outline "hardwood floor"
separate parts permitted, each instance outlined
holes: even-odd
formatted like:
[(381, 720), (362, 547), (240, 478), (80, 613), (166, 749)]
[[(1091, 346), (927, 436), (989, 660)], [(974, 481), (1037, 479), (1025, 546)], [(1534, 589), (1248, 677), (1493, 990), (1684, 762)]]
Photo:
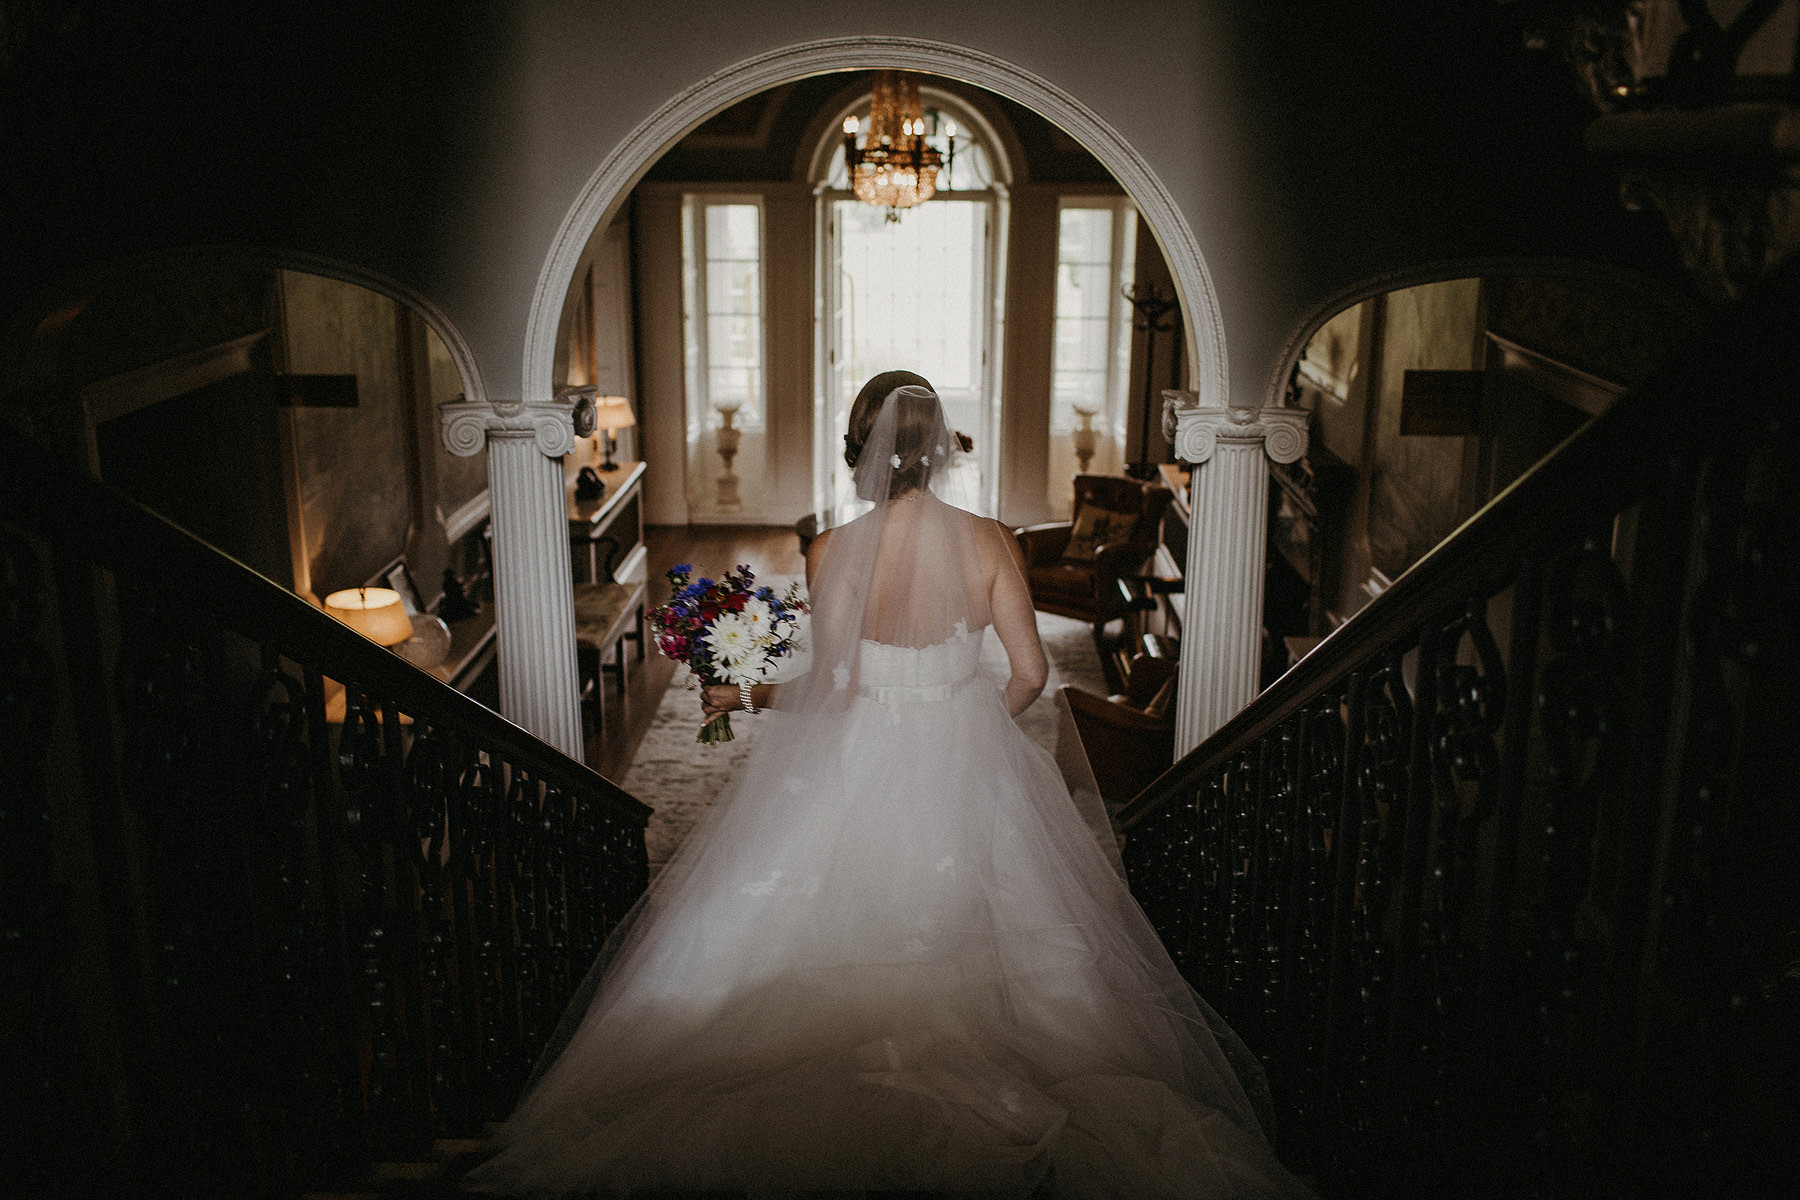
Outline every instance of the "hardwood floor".
[[(693, 563), (697, 574), (715, 574), (739, 564), (749, 564), (758, 575), (800, 575), (805, 569), (797, 538), (791, 526), (652, 526), (646, 529), (649, 580), (647, 602), (653, 608), (668, 598), (667, 571), (679, 562)], [(675, 672), (675, 665), (650, 645), (642, 662), (631, 659), (628, 685), (621, 696), (616, 676), (607, 671), (599, 686), (606, 688), (604, 728), (596, 728), (594, 704), (583, 703), (584, 757), (587, 765), (608, 778), (617, 779), (627, 769)], [(635, 651), (628, 645), (625, 652), (629, 658)], [(698, 725), (698, 701), (694, 711)]]

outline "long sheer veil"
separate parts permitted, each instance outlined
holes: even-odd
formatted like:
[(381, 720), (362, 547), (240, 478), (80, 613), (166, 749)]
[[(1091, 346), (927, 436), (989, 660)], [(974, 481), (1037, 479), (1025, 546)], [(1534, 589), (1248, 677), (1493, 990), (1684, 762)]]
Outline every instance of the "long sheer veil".
[(704, 858), (702, 851), (734, 795), (745, 789), (779, 787), (806, 774), (808, 764), (856, 752), (842, 743), (842, 723), (835, 720), (860, 693), (864, 642), (920, 649), (980, 633), (990, 622), (986, 573), (994, 564), (980, 545), (979, 518), (958, 503), (952, 457), (958, 445), (936, 393), (912, 384), (890, 391), (851, 470), (855, 492), (868, 511), (827, 532), (810, 585), (812, 611), (807, 637), (805, 673), (781, 682), (756, 745), (731, 790), (710, 808), (608, 941), (572, 998), (527, 1081), (528, 1096), (570, 1042), (601, 985), (608, 966), (640, 942), (663, 897), (682, 887)]

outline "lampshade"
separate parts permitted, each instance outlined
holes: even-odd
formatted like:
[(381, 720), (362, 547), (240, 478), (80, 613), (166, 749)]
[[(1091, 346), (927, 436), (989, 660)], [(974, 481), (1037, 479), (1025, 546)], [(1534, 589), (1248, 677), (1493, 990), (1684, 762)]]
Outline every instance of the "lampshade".
[(324, 601), (325, 611), (382, 646), (394, 646), (413, 637), (412, 621), (405, 611), (398, 593), (388, 588), (367, 587), (342, 590), (328, 595)]
[(596, 430), (615, 430), (630, 427), (636, 424), (628, 399), (622, 396), (596, 396), (595, 400)]

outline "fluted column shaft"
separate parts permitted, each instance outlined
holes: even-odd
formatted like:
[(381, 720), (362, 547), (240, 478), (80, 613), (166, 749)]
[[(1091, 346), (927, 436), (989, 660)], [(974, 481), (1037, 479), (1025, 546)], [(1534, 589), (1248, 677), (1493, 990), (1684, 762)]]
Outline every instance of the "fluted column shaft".
[(487, 446), (501, 713), (511, 721), (579, 761), (583, 756), (573, 612), (572, 575), (561, 458), (574, 445), (569, 404), (558, 402), (493, 404), (476, 402), (442, 405), (445, 445), (455, 453), (470, 455)]
[(1190, 524), (1176, 724), (1176, 756), (1185, 754), (1241, 711), (1258, 694), (1268, 505), (1268, 457), (1284, 463), (1297, 460), (1305, 451), (1307, 413), (1301, 410), (1214, 407), (1194, 404), (1192, 393), (1165, 392), (1165, 428), (1172, 427), (1176, 457), (1191, 467), (1189, 494)]

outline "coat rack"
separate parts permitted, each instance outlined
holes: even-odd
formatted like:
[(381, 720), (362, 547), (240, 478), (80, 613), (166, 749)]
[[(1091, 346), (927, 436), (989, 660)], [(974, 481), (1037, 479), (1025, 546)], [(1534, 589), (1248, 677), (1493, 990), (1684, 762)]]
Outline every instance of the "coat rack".
[(1170, 331), (1172, 324), (1162, 319), (1179, 304), (1172, 291), (1165, 293), (1158, 283), (1152, 282), (1122, 288), (1121, 293), (1132, 305), (1137, 315), (1132, 327), (1146, 334), (1138, 454), (1137, 459), (1125, 468), (1125, 473), (1134, 479), (1149, 480), (1157, 476), (1157, 465), (1149, 461), (1148, 446), (1148, 429), (1153, 398), (1154, 348), (1157, 334)]

